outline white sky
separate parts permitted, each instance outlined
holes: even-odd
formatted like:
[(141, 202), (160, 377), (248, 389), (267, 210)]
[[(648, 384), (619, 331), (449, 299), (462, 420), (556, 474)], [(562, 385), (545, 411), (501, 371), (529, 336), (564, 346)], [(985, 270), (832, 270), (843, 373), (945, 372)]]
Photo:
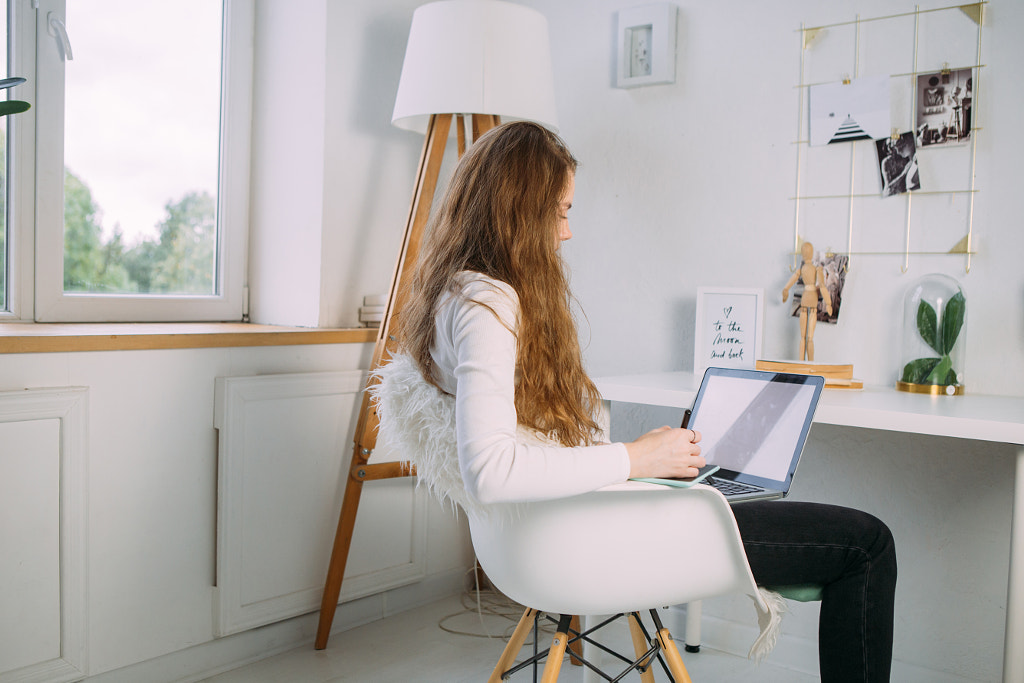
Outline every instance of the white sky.
[(218, 148), (221, 1), (213, 0), (68, 0), (66, 25), (74, 59), (66, 65), (65, 165), (87, 184), (101, 210), (105, 236), (119, 223), (128, 245), (157, 234), (156, 225), (164, 218), (166, 202), (179, 200), (186, 192), (205, 190), (216, 196)]

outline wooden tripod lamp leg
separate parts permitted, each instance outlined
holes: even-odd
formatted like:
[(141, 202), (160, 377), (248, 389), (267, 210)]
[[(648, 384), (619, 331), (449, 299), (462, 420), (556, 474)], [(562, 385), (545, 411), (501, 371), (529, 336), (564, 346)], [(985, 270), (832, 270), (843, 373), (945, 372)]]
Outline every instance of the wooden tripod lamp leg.
[(350, 476), (347, 482), (323, 594), (314, 649), (321, 650), (326, 647), (338, 600), (354, 528), (356, 514), (362, 489), (362, 481), (353, 480)]
[[(421, 156), (411, 205), (404, 234), (402, 247), (393, 272), (385, 315), (378, 333), (370, 371), (382, 366), (393, 349), (393, 341), (389, 335), (391, 322), (399, 300), (408, 284), (419, 249), (436, 187), (451, 121), (451, 115), (431, 116)], [(364, 392), (354, 439), (355, 443), (323, 594), (315, 649), (325, 649), (339, 598), (353, 532), (368, 460), (376, 441), (376, 414), (368, 393)]]
[[(448, 139), (452, 118), (452, 114), (438, 114), (431, 117), (420, 159), (414, 191), (400, 252), (393, 272), (386, 309), (377, 338), (370, 370), (374, 370), (388, 361), (397, 344), (390, 333), (395, 313), (401, 310), (420, 250)], [(323, 594), (315, 648), (322, 649), (326, 647), (339, 598), (363, 484), (366, 480), (408, 476), (415, 473), (408, 463), (393, 463), (367, 464), (376, 444), (377, 416), (368, 392), (364, 392), (354, 439), (355, 443)], [(497, 116), (486, 116), (477, 121), (478, 115), (473, 115), (474, 138), (498, 124)]]

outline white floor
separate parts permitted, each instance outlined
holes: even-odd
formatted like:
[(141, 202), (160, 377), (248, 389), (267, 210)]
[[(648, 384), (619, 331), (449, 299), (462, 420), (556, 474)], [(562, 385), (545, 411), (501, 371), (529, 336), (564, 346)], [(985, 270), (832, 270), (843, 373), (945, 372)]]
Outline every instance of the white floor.
[[(486, 596), (478, 606), (472, 597), (448, 598), (349, 631), (333, 634), (325, 651), (316, 651), (311, 644), (207, 679), (205, 683), (300, 683), (367, 682), (478, 683), (487, 679), (505, 644), (502, 638), (512, 631), (521, 613), (520, 608)], [(809, 683), (817, 678), (766, 663), (759, 666), (744, 658), (715, 651), (705, 646), (699, 653), (685, 653), (681, 641), (678, 645), (694, 683), (742, 681), (746, 683)], [(623, 622), (608, 628), (612, 635), (598, 639), (622, 651), (631, 652), (628, 630)], [(583, 668), (565, 663), (558, 681), (565, 683), (576, 683), (583, 680)], [(533, 681), (532, 673), (527, 669), (513, 677), (511, 681)], [(671, 680), (661, 671), (656, 669), (655, 676), (658, 682)], [(604, 664), (609, 670), (616, 669), (610, 656), (605, 655)], [(550, 635), (541, 634), (542, 647), (547, 647)], [(640, 681), (639, 674), (631, 673), (625, 680)], [(533, 651), (529, 643), (524, 649), (524, 657)]]

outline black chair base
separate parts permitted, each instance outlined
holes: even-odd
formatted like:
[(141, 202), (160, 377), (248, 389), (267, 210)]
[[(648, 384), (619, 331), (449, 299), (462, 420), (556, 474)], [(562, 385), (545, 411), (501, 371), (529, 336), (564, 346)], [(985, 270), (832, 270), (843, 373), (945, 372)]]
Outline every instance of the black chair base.
[[(678, 683), (691, 683), (677, 651), (656, 610), (650, 610), (651, 618), (654, 625), (654, 637), (646, 628), (638, 612), (615, 614), (583, 632), (571, 628), (572, 615), (561, 615), (556, 619), (550, 615), (528, 609), (524, 619), (532, 612), (534, 636), (534, 652), (531, 657), (503, 671), (495, 672), (498, 678), (492, 676), (492, 680), (509, 681), (516, 674), (528, 669), (533, 670), (533, 681), (537, 680), (538, 666), (554, 654), (559, 661), (548, 661), (544, 671), (544, 681), (555, 681), (566, 649), (577, 643), (587, 643), (610, 655), (626, 668), (610, 673), (602, 669), (575, 651), (571, 651), (569, 656), (573, 664), (581, 664), (597, 674), (605, 681), (614, 682), (622, 680), (631, 672), (636, 671), (643, 676), (657, 661), (671, 681)], [(631, 619), (630, 626), (633, 637), (635, 658), (630, 658), (598, 641), (593, 637), (596, 632), (622, 618)], [(540, 619), (556, 624), (556, 631), (552, 646), (542, 651), (538, 651)]]

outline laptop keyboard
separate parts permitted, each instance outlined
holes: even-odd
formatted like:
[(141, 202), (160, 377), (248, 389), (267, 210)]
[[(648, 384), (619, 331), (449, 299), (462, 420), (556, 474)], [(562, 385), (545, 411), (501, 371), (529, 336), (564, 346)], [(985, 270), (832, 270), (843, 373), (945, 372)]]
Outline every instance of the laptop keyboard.
[(720, 491), (724, 495), (732, 495), (764, 491), (762, 487), (755, 486), (715, 477), (707, 477), (704, 482)]

